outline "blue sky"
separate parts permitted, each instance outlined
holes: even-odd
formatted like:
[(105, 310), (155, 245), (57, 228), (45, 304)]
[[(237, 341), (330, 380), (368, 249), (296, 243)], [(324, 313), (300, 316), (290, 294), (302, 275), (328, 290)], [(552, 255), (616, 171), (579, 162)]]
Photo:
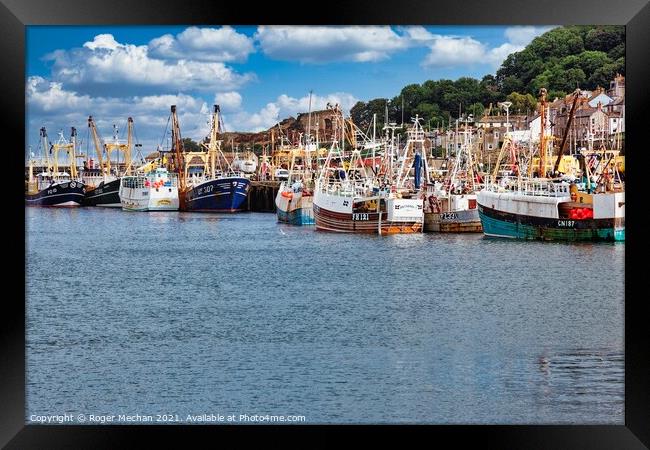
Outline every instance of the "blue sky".
[(309, 91), (313, 90), (313, 109), (323, 108), (327, 102), (338, 103), (347, 111), (357, 101), (396, 96), (404, 85), (445, 78), (454, 79), (463, 76), (479, 78), (494, 72), (509, 53), (519, 50), (552, 26), (411, 26), (309, 27), (255, 26), (110, 26), (104, 27), (70, 26), (28, 26), (27, 31), (27, 137), (29, 145), (37, 146), (39, 128), (45, 125), (51, 138), (60, 130), (76, 126), (83, 141), (86, 132), (88, 115), (93, 115), (104, 138), (110, 138), (113, 123), (124, 124), (128, 115), (133, 117), (138, 135), (147, 152), (163, 141), (170, 104), (177, 104), (182, 135), (199, 140), (207, 134), (209, 113), (212, 103), (221, 104), (227, 130), (256, 131), (268, 128), (284, 118), (307, 110)]

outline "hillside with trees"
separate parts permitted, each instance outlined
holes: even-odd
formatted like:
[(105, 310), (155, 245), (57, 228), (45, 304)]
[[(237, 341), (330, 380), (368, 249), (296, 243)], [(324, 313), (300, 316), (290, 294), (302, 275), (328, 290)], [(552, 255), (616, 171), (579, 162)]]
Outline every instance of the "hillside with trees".
[(524, 50), (508, 55), (494, 75), (488, 74), (480, 80), (469, 77), (462, 77), (455, 80), (428, 80), (421, 84), (411, 84), (404, 87), (398, 95), (391, 99), (381, 98), (355, 104), (350, 111), (353, 121), (363, 129), (371, 125), (373, 114), (377, 114), (378, 127), (383, 126), (387, 99), (389, 116), (393, 122), (399, 117), (407, 121), (416, 114), (424, 118), (425, 125), (433, 127), (448, 124), (459, 115), (459, 109), (480, 118), (488, 105), (507, 100), (512, 102), (511, 113), (531, 113), (535, 111), (537, 93), (542, 86), (549, 91), (549, 98), (562, 97), (578, 87), (591, 90), (599, 86), (606, 88), (617, 73), (625, 75), (625, 28), (621, 26), (564, 26), (555, 28), (537, 37)]

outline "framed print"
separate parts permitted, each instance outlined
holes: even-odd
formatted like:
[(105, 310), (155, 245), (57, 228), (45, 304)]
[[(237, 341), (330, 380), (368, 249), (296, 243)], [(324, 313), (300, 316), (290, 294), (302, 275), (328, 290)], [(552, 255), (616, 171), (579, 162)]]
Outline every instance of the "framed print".
[[(650, 8), (645, 1), (560, 3), (508, 2), (488, 6), (478, 0), (446, 5), (343, 2), (307, 5), (214, 5), (203, 2), (139, 4), (2, 0), (5, 133), (18, 141), (6, 146), (13, 228), (8, 264), (17, 274), (9, 279), (21, 295), (6, 295), (2, 345), (3, 413), (1, 441), (7, 448), (132, 447), (137, 439), (256, 433), (396, 432), (449, 437), (465, 444), (476, 439), (491, 448), (648, 448), (648, 345), (642, 296), (634, 294), (640, 235), (644, 129)], [(631, 219), (624, 213), (631, 197)]]

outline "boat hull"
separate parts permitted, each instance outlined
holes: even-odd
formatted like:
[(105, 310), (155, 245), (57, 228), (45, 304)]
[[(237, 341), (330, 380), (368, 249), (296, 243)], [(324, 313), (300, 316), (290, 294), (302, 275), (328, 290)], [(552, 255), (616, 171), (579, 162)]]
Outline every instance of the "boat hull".
[(316, 230), (345, 233), (378, 234), (402, 234), (417, 233), (422, 231), (422, 221), (389, 221), (385, 220), (386, 213), (369, 212), (367, 213), (344, 213), (336, 212), (321, 208), (314, 204), (313, 208), (316, 228)]
[(237, 212), (245, 210), (247, 206), (247, 199), (251, 181), (243, 177), (224, 177), (203, 182), (192, 187), (185, 192), (185, 208), (187, 211), (208, 212)]
[(116, 179), (106, 183), (102, 181), (96, 188), (91, 189), (87, 189), (84, 199), (84, 206), (118, 207), (121, 207), (119, 192), (120, 186), (120, 179)]
[(122, 187), (120, 191), (120, 198), (122, 209), (126, 211), (177, 211), (179, 208), (178, 188), (165, 186), (160, 188), (146, 187), (148, 188), (128, 188)]
[(484, 232), (486, 236), (536, 240), (573, 241), (625, 241), (625, 225), (624, 218), (612, 218), (575, 220), (558, 218), (548, 218), (524, 215), (501, 211), (478, 204), (478, 210)]
[(26, 194), (25, 201), (26, 206), (44, 206), (67, 207), (77, 207), (83, 204), (85, 192), (85, 187), (83, 183), (76, 181), (67, 181), (54, 184), (34, 194)]
[(282, 196), (282, 191), (279, 191), (276, 197), (276, 210), (278, 221), (284, 223), (301, 226), (306, 225), (315, 225), (315, 220), (313, 212), (313, 196), (304, 196), (300, 194), (296, 194), (291, 198), (289, 198)]
[(471, 209), (458, 211), (441, 213), (424, 212), (424, 232), (438, 232), (461, 233), (465, 232), (474, 233), (483, 231), (480, 217), (477, 209)]

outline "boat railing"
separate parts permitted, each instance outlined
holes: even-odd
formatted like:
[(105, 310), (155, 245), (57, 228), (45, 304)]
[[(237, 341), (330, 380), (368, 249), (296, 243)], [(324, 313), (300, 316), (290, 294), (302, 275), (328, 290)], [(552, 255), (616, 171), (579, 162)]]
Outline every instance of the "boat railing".
[(486, 181), (485, 189), (494, 192), (511, 192), (523, 195), (546, 197), (564, 197), (570, 195), (570, 184), (565, 182), (554, 182), (550, 180), (526, 179), (506, 178), (497, 183)]
[(519, 183), (519, 187), (518, 191), (526, 195), (553, 197), (568, 196), (570, 195), (568, 183), (556, 183), (548, 181), (542, 181), (524, 180)]
[(166, 178), (158, 178), (154, 176), (137, 175), (135, 176), (124, 176), (121, 180), (121, 185), (126, 188), (144, 188), (155, 187), (155, 183), (162, 183), (161, 186), (166, 187), (178, 187), (178, 177), (176, 173), (167, 173)]
[(322, 183), (318, 184), (318, 188), (322, 193), (331, 194), (348, 197), (353, 197), (358, 194), (357, 192), (358, 184), (352, 184), (347, 181), (342, 182), (340, 181), (331, 181), (328, 183)]
[(125, 188), (144, 188), (145, 186), (146, 177), (142, 176), (126, 176), (121, 178), (121, 186)]

